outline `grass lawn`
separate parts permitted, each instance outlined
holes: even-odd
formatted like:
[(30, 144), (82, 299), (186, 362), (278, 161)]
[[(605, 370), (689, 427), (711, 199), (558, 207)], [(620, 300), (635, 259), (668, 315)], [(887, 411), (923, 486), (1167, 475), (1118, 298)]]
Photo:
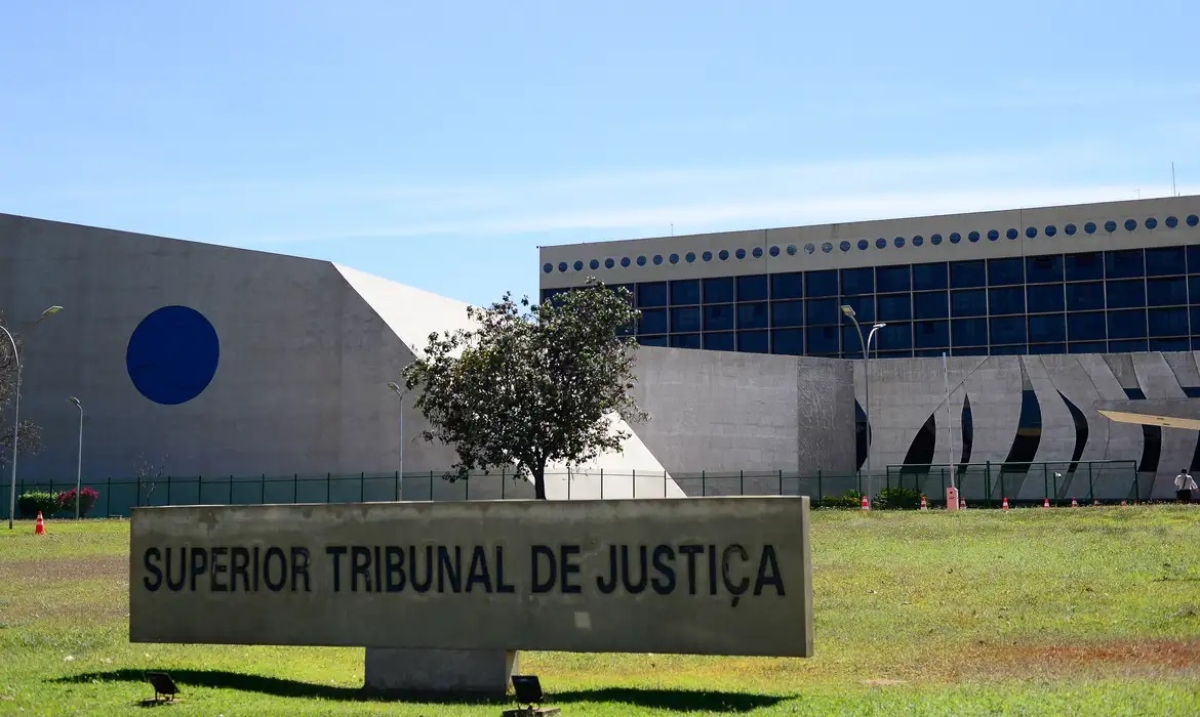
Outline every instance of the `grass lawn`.
[[(756, 715), (1200, 715), (1200, 508), (1154, 506), (1144, 507), (908, 513), (816, 511), (813, 524), (817, 655), (812, 659), (716, 658), (683, 656), (522, 653), (522, 672), (537, 674), (563, 716), (750, 712)], [(131, 645), (127, 639), (127, 523), (122, 521), (53, 522), (46, 537), (34, 537), (32, 523), (19, 523), (15, 532), (0, 526), (0, 714), (125, 714), (153, 693), (140, 674), (146, 669), (170, 671), (184, 690), (173, 714), (499, 715), (499, 703), (419, 704), (361, 700), (362, 649)]]

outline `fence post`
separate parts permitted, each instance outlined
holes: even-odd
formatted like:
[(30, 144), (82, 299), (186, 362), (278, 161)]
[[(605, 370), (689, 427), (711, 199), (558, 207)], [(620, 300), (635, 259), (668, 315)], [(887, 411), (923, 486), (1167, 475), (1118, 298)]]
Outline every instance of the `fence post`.
[(293, 478), (293, 504), (296, 504), (298, 499), (298, 473), (294, 473)]
[(400, 475), (399, 471), (395, 471), (394, 490), (394, 501), (397, 502), (399, 501), (400, 493)]
[(985, 462), (985, 477), (984, 486), (987, 497), (987, 505), (991, 507), (991, 489), (990, 460)]
[(260, 505), (265, 505), (265, 485), (266, 479), (265, 473), (261, 475), (260, 494)]
[(111, 476), (106, 477), (106, 495), (105, 518), (111, 515)]
[(636, 469), (632, 469), (631, 480), (631, 488), (632, 498), (636, 498)]
[(365, 472), (360, 472), (360, 503), (365, 502)]
[(229, 497), (228, 504), (233, 506), (233, 483), (234, 477), (231, 473), (229, 480)]
[(1043, 464), (1044, 493), (1044, 498), (1048, 500), (1049, 496), (1049, 488), (1048, 473), (1047, 464)]
[(663, 497), (666, 498), (668, 497), (668, 475), (666, 470), (664, 468), (663, 475)]
[[(567, 499), (570, 500), (571, 498), (571, 491), (572, 477), (569, 470), (566, 476), (567, 490)], [(603, 475), (603, 471), (601, 471), (600, 481), (602, 486), (604, 478)]]
[(783, 496), (783, 479), (782, 470), (780, 468), (778, 478), (779, 486), (778, 491), (778, 495)]
[(706, 495), (706, 471), (702, 471), (701, 475), (702, 493), (702, 497)]
[(428, 485), (429, 499), (431, 501), (433, 500), (432, 491), (433, 482), (434, 478), (434, 472), (432, 469), (429, 474), (429, 481)]
[[(1090, 487), (1093, 482), (1093, 463), (1089, 462), (1088, 465), (1088, 481)], [(1135, 473), (1136, 471), (1136, 465), (1135, 467)]]
[(817, 477), (818, 483), (818, 501), (823, 501), (823, 473), (821, 469), (818, 469)]
[(1000, 477), (1000, 491), (1002, 499), (1005, 497), (1005, 477), (1004, 472), (1005, 471), (1001, 470)]
[(326, 504), (330, 504), (331, 492), (331, 473), (327, 472), (326, 488), (327, 486), (326, 494)]
[(1134, 474), (1134, 500), (1136, 501), (1140, 499), (1140, 477), (1137, 471), (1135, 469)]
[(744, 471), (739, 471), (739, 495), (745, 495), (744, 484)]
[(1094, 487), (1092, 475), (1091, 471), (1089, 471), (1089, 501), (1095, 501), (1094, 491)]

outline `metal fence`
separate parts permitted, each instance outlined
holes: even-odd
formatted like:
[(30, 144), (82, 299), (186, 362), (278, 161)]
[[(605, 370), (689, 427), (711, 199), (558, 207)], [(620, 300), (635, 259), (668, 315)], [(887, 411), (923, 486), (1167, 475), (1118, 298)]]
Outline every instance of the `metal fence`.
[[(89, 512), (90, 517), (127, 516), (131, 507), (181, 505), (236, 505), (408, 501), (488, 500), (533, 497), (532, 486), (505, 473), (478, 474), (455, 482), (446, 481), (441, 471), (416, 473), (266, 476), (177, 476), (91, 479), (82, 483), (100, 492), (96, 503)], [(881, 474), (817, 472), (805, 475), (783, 471), (706, 472), (666, 474), (662, 471), (559, 473), (546, 475), (547, 486), (559, 488), (555, 494), (577, 499), (691, 497), (749, 495), (808, 495), (818, 502), (840, 497), (851, 491), (878, 496), (881, 490), (900, 486), (921, 491), (935, 504), (944, 498), (952, 470), (947, 466), (890, 466)], [(997, 506), (1005, 496), (1012, 502), (1072, 499), (1108, 501), (1149, 498), (1150, 481), (1139, 477), (1133, 461), (1022, 464), (1018, 469), (1012, 464), (972, 464), (957, 466), (953, 473), (961, 495), (972, 503)], [(18, 495), (36, 491), (59, 493), (75, 488), (75, 481), (18, 481)]]

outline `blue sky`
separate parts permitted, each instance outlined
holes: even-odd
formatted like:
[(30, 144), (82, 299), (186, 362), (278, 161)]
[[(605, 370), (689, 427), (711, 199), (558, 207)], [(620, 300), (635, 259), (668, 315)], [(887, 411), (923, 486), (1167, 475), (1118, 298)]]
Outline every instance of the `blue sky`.
[(1200, 53), (1192, 36), (1200, 21), (1196, 0), (1151, 0), (1133, 5), (1102, 0), (808, 3), (775, 1), (460, 2), (253, 0), (169, 3), (152, 0), (9, 2), (0, 23), (0, 211), (329, 259), (462, 300), (485, 303), (505, 292), (537, 293), (539, 245), (694, 232), (1169, 195), (1174, 160), (1180, 193), (1200, 193)]

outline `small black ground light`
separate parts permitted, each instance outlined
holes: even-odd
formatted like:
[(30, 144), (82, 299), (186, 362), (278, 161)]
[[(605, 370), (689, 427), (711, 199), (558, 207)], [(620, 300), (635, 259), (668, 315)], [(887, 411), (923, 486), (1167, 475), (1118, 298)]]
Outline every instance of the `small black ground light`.
[(538, 676), (529, 675), (512, 675), (511, 680), (514, 690), (514, 697), (517, 704), (517, 709), (504, 711), (503, 717), (526, 717), (560, 715), (560, 709), (556, 707), (544, 708), (540, 706), (545, 698)]

